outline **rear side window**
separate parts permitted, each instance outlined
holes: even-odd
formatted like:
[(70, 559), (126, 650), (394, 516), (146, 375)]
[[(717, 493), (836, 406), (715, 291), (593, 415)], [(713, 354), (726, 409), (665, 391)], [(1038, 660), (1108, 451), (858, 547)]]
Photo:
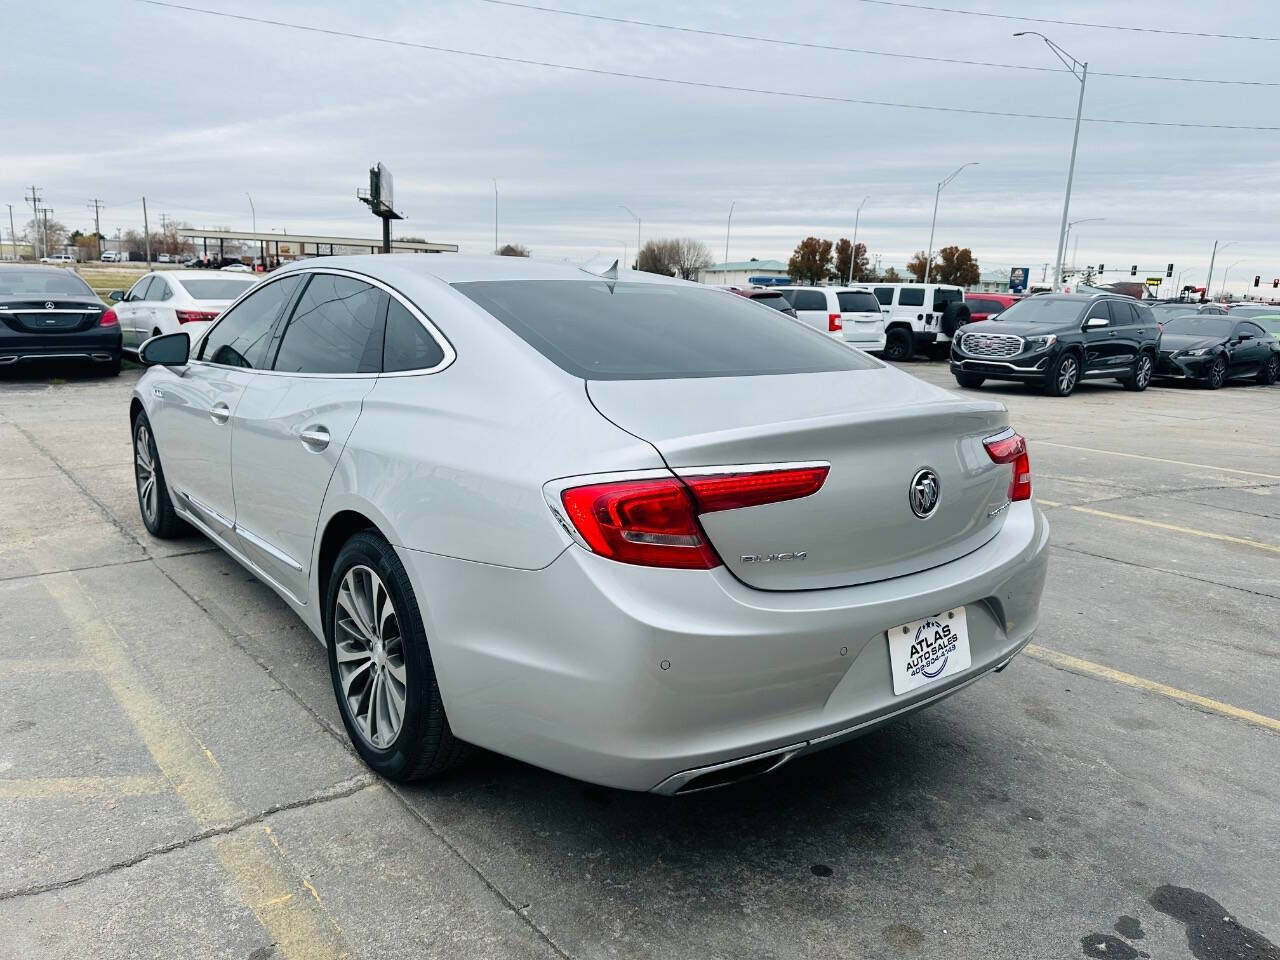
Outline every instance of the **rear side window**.
[(823, 372), (874, 368), (877, 363), (825, 335), (760, 310), (739, 297), (725, 296), (719, 291), (670, 284), (624, 283), (568, 280), (518, 280), (457, 283), (454, 288), (492, 315), (542, 355), (573, 376), (589, 380), (671, 379)]
[(874, 289), (874, 294), (879, 303), (883, 306), (891, 306), (893, 303), (894, 288), (888, 287), (878, 287)]
[(341, 374), (376, 373), (381, 368), (382, 336), (388, 298), (384, 291), (360, 280), (331, 274), (319, 273), (313, 275), (299, 300), (283, 336), (274, 365), (275, 370), (284, 372)]
[(925, 291), (923, 287), (904, 287), (900, 289), (898, 304), (901, 306), (923, 306), (925, 298)]
[(1143, 305), (1136, 304), (1132, 307), (1136, 311), (1139, 324), (1153, 324), (1157, 322), (1154, 314), (1151, 309)]
[(880, 313), (880, 304), (876, 297), (869, 293), (854, 291), (842, 291), (837, 293), (840, 312), (867, 313)]
[(202, 341), (199, 359), (212, 363), (243, 368), (262, 369), (268, 365), (267, 354), (273, 328), (281, 312), (291, 300), (302, 280), (301, 276), (289, 276), (266, 284), (239, 302), (237, 306), (223, 315)]
[(818, 311), (827, 312), (828, 305), (825, 292), (816, 290), (796, 290), (792, 299), (792, 305), (797, 310)]
[(386, 372), (424, 370), (438, 366), (444, 359), (444, 351), (416, 317), (395, 298), (389, 298), (390, 302), (388, 309), (382, 359), (382, 369)]

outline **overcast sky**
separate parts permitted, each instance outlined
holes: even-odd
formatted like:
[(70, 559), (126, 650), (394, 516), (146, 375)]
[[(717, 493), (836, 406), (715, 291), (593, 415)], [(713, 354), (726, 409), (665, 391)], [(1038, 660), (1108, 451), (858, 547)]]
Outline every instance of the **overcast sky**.
[[(736, 202), (729, 258), (785, 258), (803, 236), (852, 236), (855, 208), (866, 195), (858, 239), (898, 268), (928, 241), (935, 184), (962, 162), (977, 161), (942, 193), (936, 245), (970, 245), (984, 269), (1030, 266), (1035, 279), (1054, 253), (1072, 131), (1071, 121), (1005, 118), (786, 98), (570, 72), (298, 31), (124, 0), (0, 1), (7, 43), (0, 64), (0, 197), (23, 222), (23, 194), (33, 182), (68, 227), (91, 228), (90, 198), (104, 199), (103, 232), (142, 227), (139, 197), (146, 193), (154, 227), (161, 212), (196, 225), (249, 229), (251, 193), (259, 228), (374, 237), (379, 224), (353, 196), (375, 160), (394, 171), (400, 233), (457, 243), (465, 253), (493, 248), (494, 181), (498, 179), (500, 240), (525, 243), (539, 256), (577, 259), (634, 253), (636, 226), (620, 203), (643, 218), (643, 237), (692, 235), (723, 257), (729, 203)], [(478, 52), (671, 78), (811, 94), (1026, 114), (1073, 115), (1079, 87), (1069, 74), (914, 61), (696, 35), (496, 5), (482, 0), (327, 2), (323, 0), (188, 0), (194, 6)], [(846, 0), (704, 2), (593, 0), (532, 0), (547, 6), (707, 29), (890, 52), (1049, 67), (1060, 65), (1039, 39), (1011, 37), (1016, 29), (1039, 29), (1090, 66), (1085, 117), (1280, 127), (1280, 86), (1230, 86), (1104, 77), (1105, 71), (1280, 83), (1280, 42), (1213, 39), (1009, 21)], [(1214, 289), (1231, 263), (1229, 288), (1240, 294), (1255, 273), (1280, 277), (1280, 133), (1086, 124), (1082, 127), (1071, 218), (1105, 217), (1077, 227), (1080, 264), (1190, 268), (1185, 280), (1202, 283), (1214, 239), (1237, 241), (1218, 258)], [(1189, 31), (1280, 36), (1274, 0), (1244, 0), (1207, 6), (1197, 0), (1053, 3), (1024, 0), (952, 0), (961, 9)]]

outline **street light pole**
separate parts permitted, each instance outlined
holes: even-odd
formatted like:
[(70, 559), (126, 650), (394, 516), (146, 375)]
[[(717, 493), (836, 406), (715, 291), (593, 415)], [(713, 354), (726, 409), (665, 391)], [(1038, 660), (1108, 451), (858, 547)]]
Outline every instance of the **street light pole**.
[(851, 261), (849, 275), (847, 283), (852, 284), (853, 280), (852, 278), (857, 259), (857, 240), (860, 215), (861, 210), (869, 198), (869, 195), (858, 205), (855, 216), (855, 229), (853, 233)]
[[(1065, 253), (1065, 243), (1070, 240), (1070, 234), (1073, 228), (1080, 224), (1090, 222), (1100, 222), (1106, 219), (1101, 217), (1094, 217), (1072, 221), (1067, 224), (1066, 234), (1063, 245), (1062, 252)], [(1059, 263), (1059, 273), (1065, 270), (1065, 263)], [(1072, 267), (1073, 273), (1075, 269), (1075, 255), (1073, 252)], [(1077, 234), (1076, 244), (1078, 249), (1078, 236)]]
[(497, 254), (499, 250), (498, 211), (499, 202), (498, 185), (496, 178), (493, 178), (494, 188), (494, 253)]
[(251, 195), (247, 192), (245, 194), (249, 202), (251, 210), (251, 216), (252, 232), (256, 233), (256, 210), (253, 203)]
[(1065, 251), (1066, 233), (1078, 143), (1087, 78), (1088, 64), (1077, 60), (1043, 34), (1036, 31), (1022, 31), (1014, 34), (1015, 37), (1030, 35), (1040, 37), (1068, 68), (1079, 82), (1080, 87), (1066, 187), (1055, 264), (1058, 271), (1054, 276), (1053, 291), (1057, 292), (1061, 286), (1061, 276), (1060, 269)]
[[(1223, 279), (1220, 291), (1220, 300), (1225, 296), (1225, 289), (1230, 269), (1244, 261), (1236, 261), (1229, 265), (1224, 270)], [(1206, 294), (1210, 291), (1206, 290)]]
[(933, 246), (938, 208), (941, 190), (958, 176), (968, 166), (980, 165), (977, 162), (969, 162), (962, 165), (937, 184), (929, 244), (926, 262), (926, 272), (924, 278), (925, 283), (929, 283), (931, 274)]
[(641, 218), (638, 216), (625, 205), (618, 205), (623, 209), (637, 222), (637, 267), (641, 248)]
[(730, 232), (733, 213), (736, 205), (736, 201), (731, 201), (726, 230), (725, 257), (724, 262), (726, 265), (726, 273), (729, 254)]
[(1238, 241), (1228, 241), (1224, 243), (1215, 240), (1207, 277), (1205, 285), (1205, 300), (1208, 300), (1211, 294), (1211, 285), (1216, 258), (1216, 254), (1219, 249), (1224, 249)]

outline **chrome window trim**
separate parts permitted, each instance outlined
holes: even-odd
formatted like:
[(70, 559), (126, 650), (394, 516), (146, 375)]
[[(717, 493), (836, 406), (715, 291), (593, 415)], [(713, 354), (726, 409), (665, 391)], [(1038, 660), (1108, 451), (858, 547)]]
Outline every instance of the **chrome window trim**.
[(427, 375), (441, 372), (456, 360), (456, 352), (448, 339), (421, 309), (397, 290), (378, 278), (343, 268), (319, 266), (291, 270), (252, 285), (223, 310), (217, 321), (203, 333), (202, 339), (207, 340), (221, 321), (237, 307), (242, 300), (259, 291), (267, 284), (278, 282), (292, 276), (323, 274), (342, 276), (368, 283), (382, 290), (395, 299), (419, 321), (443, 352), (442, 360), (433, 367), (391, 372), (342, 373), (293, 372), (232, 366), (199, 359), (188, 360), (190, 364), (255, 374), (299, 378), (338, 379), (363, 379)]
[(38, 315), (61, 314), (83, 314), (103, 312), (107, 307), (91, 307), (82, 309), (60, 308), (49, 309), (43, 308), (19, 308), (0, 306), (0, 312), (4, 312), (16, 314), (34, 314)]
[(246, 540), (292, 569), (299, 572), (303, 571), (303, 565), (265, 540), (237, 523), (234, 527), (235, 532)]

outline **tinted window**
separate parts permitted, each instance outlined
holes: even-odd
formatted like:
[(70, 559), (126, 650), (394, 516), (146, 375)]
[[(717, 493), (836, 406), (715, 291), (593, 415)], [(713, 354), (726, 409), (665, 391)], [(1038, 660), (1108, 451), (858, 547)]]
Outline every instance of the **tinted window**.
[(923, 287), (904, 287), (900, 289), (898, 304), (901, 306), (923, 306), (925, 299), (925, 291)]
[(876, 297), (869, 293), (854, 291), (844, 291), (836, 293), (840, 312), (875, 313), (880, 314), (880, 305)]
[(894, 288), (888, 287), (878, 287), (874, 289), (874, 294), (878, 301), (883, 306), (891, 306), (893, 302), (893, 298)]
[(1034, 322), (1067, 325), (1078, 322), (1085, 305), (1081, 301), (1050, 296), (1036, 296), (1017, 302), (1001, 313), (999, 319), (1003, 321)]
[(945, 304), (949, 302), (963, 301), (963, 292), (959, 290), (949, 289), (936, 289), (934, 292), (933, 310), (937, 311), (941, 311), (945, 309)]
[(779, 294), (775, 293), (753, 295), (750, 297), (753, 301), (780, 311), (785, 311), (793, 308), (786, 298)]
[(184, 278), (177, 282), (196, 300), (232, 300), (238, 297), (252, 286), (255, 282), (236, 279), (235, 278)]
[(19, 296), (43, 296), (49, 294), (59, 294), (79, 296), (93, 296), (93, 291), (79, 275), (71, 271), (57, 268), (27, 269), (4, 266), (0, 266), (0, 294)]
[(801, 310), (818, 311), (826, 312), (828, 308), (827, 298), (825, 292), (814, 290), (796, 290), (792, 299), (792, 304), (797, 311)]
[(1152, 324), (1156, 322), (1156, 319), (1150, 308), (1139, 304), (1133, 304), (1132, 307), (1135, 311), (1140, 324)]
[(148, 291), (146, 299), (152, 301), (165, 301), (172, 298), (173, 292), (166, 280), (159, 277), (154, 278)]
[(382, 329), (385, 317), (387, 294), (365, 282), (338, 275), (319, 273), (313, 275), (299, 300), (283, 336), (273, 369), (286, 372), (345, 374), (378, 372), (381, 364)]
[(390, 304), (388, 309), (382, 359), (382, 369), (387, 372), (427, 369), (437, 366), (444, 358), (444, 351), (416, 317), (396, 299), (389, 298)]
[(671, 284), (621, 283), (568, 280), (462, 282), (454, 286), (563, 370), (582, 379), (621, 380), (763, 375), (873, 368), (874, 362), (823, 334), (794, 323), (782, 322), (739, 298), (714, 291)]
[(127, 295), (126, 299), (130, 301), (138, 301), (146, 299), (148, 289), (154, 280), (153, 276), (145, 276), (134, 285)]
[(259, 369), (265, 367), (272, 328), (282, 310), (292, 298), (302, 278), (291, 276), (267, 284), (243, 300), (233, 309), (224, 314), (202, 341), (199, 359), (223, 365)]
[(1165, 323), (1163, 333), (1168, 334), (1183, 334), (1207, 337), (1227, 337), (1231, 335), (1234, 325), (1229, 319), (1206, 315), (1191, 315), (1173, 318)]
[(1134, 314), (1131, 310), (1129, 304), (1123, 301), (1114, 300), (1108, 302), (1111, 324), (1119, 326), (1128, 326), (1132, 325), (1136, 322), (1136, 318)]
[(1236, 332), (1236, 336), (1247, 335), (1255, 338), (1260, 339), (1266, 336), (1265, 331), (1259, 326), (1253, 323), (1246, 322), (1238, 325)]
[(998, 301), (988, 299), (974, 298), (966, 298), (964, 302), (970, 307), (971, 312), (994, 314), (1002, 312), (1004, 308), (1003, 304)]
[(1110, 311), (1106, 300), (1093, 303), (1087, 313), (1085, 319), (1088, 320), (1099, 318), (1106, 320), (1110, 323)]

